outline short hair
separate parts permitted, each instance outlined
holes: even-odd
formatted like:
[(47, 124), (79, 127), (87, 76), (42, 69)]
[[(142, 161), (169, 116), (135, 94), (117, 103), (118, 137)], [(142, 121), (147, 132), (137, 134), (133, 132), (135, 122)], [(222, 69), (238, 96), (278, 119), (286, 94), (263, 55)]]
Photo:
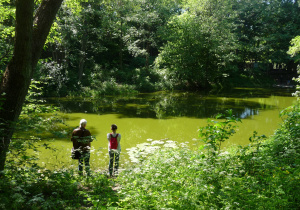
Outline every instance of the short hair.
[(112, 124), (111, 126), (111, 130), (117, 130), (117, 125), (116, 124)]
[(80, 122), (79, 126), (82, 127), (87, 124), (87, 121), (85, 119), (81, 119)]

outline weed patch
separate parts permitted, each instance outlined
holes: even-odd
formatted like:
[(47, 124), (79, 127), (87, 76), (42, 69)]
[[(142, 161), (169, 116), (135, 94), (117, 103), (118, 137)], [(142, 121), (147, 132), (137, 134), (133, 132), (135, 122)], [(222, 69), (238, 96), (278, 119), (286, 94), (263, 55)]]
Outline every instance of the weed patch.
[[(206, 134), (201, 128), (202, 136), (209, 138), (214, 135), (214, 141), (205, 140), (208, 145), (195, 152), (182, 147), (157, 149), (141, 162), (130, 169), (125, 170), (120, 176), (118, 181), (122, 187), (119, 191), (120, 197), (120, 206), (127, 209), (252, 209), (297, 209), (300, 203), (298, 198), (299, 186), (299, 152), (300, 129), (299, 106), (295, 105), (292, 109), (283, 112), (286, 117), (282, 127), (278, 129), (274, 135), (266, 140), (264, 135), (258, 136), (256, 131), (250, 139), (250, 144), (244, 147), (234, 147), (227, 151), (221, 151), (219, 145), (227, 136), (233, 133), (234, 126), (227, 124), (232, 124), (232, 118), (227, 118), (227, 123), (221, 123), (226, 127), (218, 126), (216, 122), (210, 121), (211, 124), (206, 127)], [(225, 129), (220, 133), (220, 128)]]

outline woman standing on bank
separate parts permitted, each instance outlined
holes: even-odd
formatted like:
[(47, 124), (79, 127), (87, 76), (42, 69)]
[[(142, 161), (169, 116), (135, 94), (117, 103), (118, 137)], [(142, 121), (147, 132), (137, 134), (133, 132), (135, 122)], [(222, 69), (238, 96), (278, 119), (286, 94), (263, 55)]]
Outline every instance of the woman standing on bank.
[(112, 133), (108, 133), (107, 135), (108, 143), (109, 161), (109, 173), (110, 177), (114, 175), (118, 175), (119, 160), (121, 149), (120, 141), (121, 139), (121, 134), (117, 133), (117, 125), (113, 124), (111, 126)]

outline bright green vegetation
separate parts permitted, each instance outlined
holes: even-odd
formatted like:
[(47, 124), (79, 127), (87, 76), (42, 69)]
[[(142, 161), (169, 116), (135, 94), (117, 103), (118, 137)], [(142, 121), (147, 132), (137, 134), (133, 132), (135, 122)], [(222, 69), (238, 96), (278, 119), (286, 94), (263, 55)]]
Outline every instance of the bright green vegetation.
[(58, 170), (58, 171), (37, 170), (37, 168), (32, 167), (30, 168), (20, 168), (16, 170), (11, 170), (12, 174), (8, 173), (5, 178), (1, 179), (1, 188), (0, 209), (84, 209), (92, 206), (96, 208), (99, 207), (110, 206), (112, 202), (117, 202), (117, 195), (112, 189), (113, 182), (107, 179), (105, 175), (98, 174), (96, 175), (91, 175), (88, 179), (77, 176), (71, 171)]
[[(210, 152), (202, 147), (195, 153), (185, 148), (157, 150), (153, 155), (143, 161), (137, 166), (125, 171), (117, 181), (122, 187), (120, 191), (121, 199), (120, 205), (130, 209), (144, 209), (148, 208), (155, 209), (167, 208), (174, 209), (286, 209), (297, 209), (300, 203), (298, 194), (300, 189), (299, 183), (300, 179), (299, 163), (300, 119), (299, 104), (289, 110), (282, 113), (288, 116), (282, 125), (271, 138), (264, 140), (264, 136), (258, 136), (254, 133), (248, 146), (242, 147), (234, 147), (227, 151), (221, 151), (212, 146)], [(211, 146), (215, 144), (210, 141), (214, 135), (216, 143), (220, 142), (233, 131), (228, 125), (235, 126), (236, 122), (231, 118), (224, 121), (215, 123), (213, 127), (207, 131), (204, 139)], [(215, 135), (223, 131), (223, 137)], [(227, 124), (226, 129), (222, 129), (223, 123)]]

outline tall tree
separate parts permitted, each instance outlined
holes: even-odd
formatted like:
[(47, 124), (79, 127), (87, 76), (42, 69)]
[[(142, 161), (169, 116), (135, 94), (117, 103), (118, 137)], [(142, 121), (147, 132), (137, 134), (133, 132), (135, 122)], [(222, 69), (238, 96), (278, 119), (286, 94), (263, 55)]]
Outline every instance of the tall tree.
[(216, 84), (222, 79), (223, 75), (230, 66), (230, 63), (234, 58), (233, 52), (235, 48), (235, 35), (231, 32), (235, 27), (232, 19), (234, 15), (232, 12), (230, 2), (217, 0), (212, 1), (208, 0), (201, 0), (200, 2), (195, 0), (189, 0), (185, 6), (182, 14), (173, 18), (168, 24), (167, 37), (167, 42), (162, 49), (155, 61), (155, 67), (160, 75), (163, 75), (163, 79), (172, 87), (173, 85), (194, 88), (206, 88)]
[(151, 63), (150, 58), (158, 55), (158, 50), (162, 45), (161, 41), (160, 34), (169, 18), (173, 16), (181, 13), (180, 6), (181, 0), (172, 1), (168, 0), (150, 0), (146, 1), (142, 0), (136, 0), (136, 8), (132, 13), (128, 13), (127, 17), (129, 29), (126, 34), (124, 38), (125, 42), (128, 47), (128, 51), (135, 57), (140, 57), (144, 59), (144, 65), (147, 69)]
[(1, 81), (0, 88), (1, 103), (0, 116), (0, 171), (4, 170), (6, 155), (14, 130), (14, 125), (18, 118), (21, 112), (22, 106), (29, 88), (30, 82), (45, 43), (52, 24), (55, 18), (56, 13), (60, 7), (63, 0), (43, 0), (37, 10), (33, 18), (34, 8), (34, 0), (16, 0), (16, 11), (15, 44), (13, 57), (7, 66)]
[(300, 10), (296, 1), (292, 0), (272, 0), (268, 1), (260, 0), (247, 0), (241, 1), (237, 0), (233, 0), (233, 7), (239, 16), (236, 19), (237, 28), (236, 33), (239, 39), (238, 44), (239, 42), (238, 54), (244, 63), (249, 62), (257, 62), (277, 64), (286, 64), (290, 63), (291, 59), (286, 53), (288, 49), (289, 43), (292, 38), (299, 34), (300, 27), (299, 29), (300, 22), (299, 15)]

